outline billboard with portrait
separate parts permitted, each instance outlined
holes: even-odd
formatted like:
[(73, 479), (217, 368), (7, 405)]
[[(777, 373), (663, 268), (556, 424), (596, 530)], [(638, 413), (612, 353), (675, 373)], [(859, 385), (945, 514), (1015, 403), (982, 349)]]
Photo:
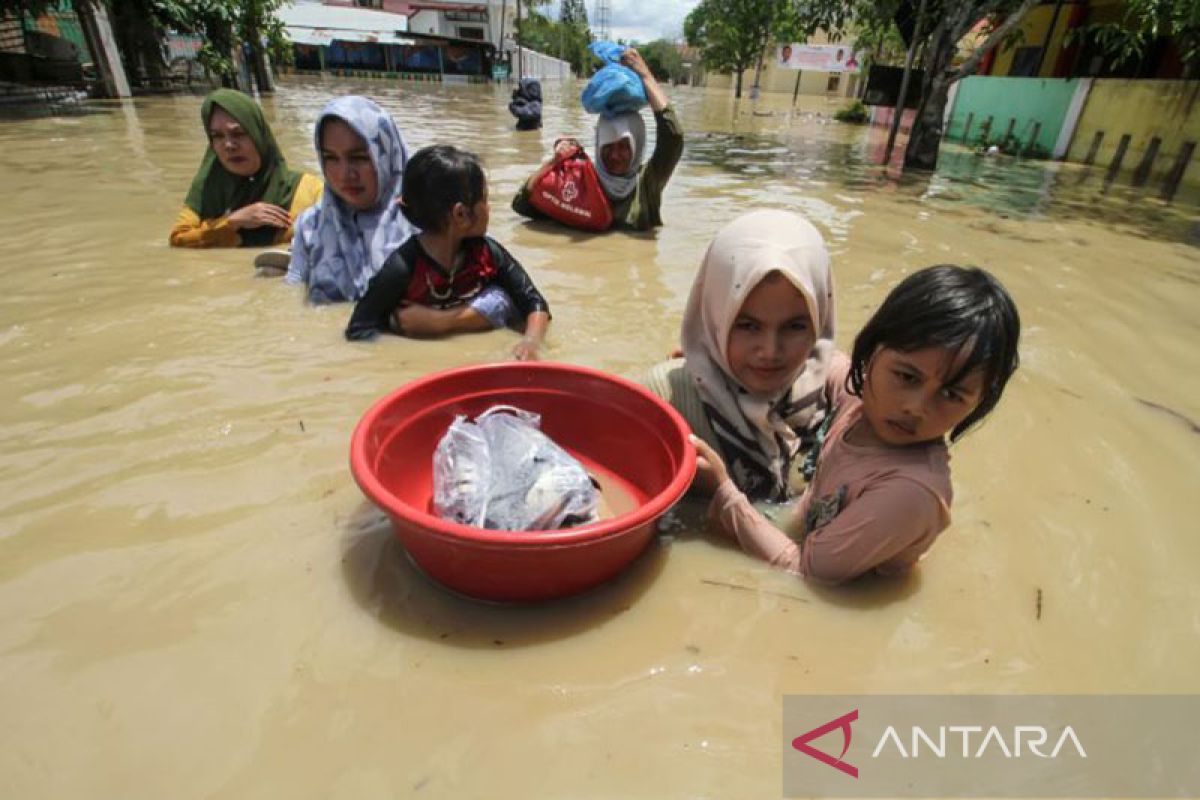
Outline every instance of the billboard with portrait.
[(859, 60), (852, 43), (810, 45), (798, 43), (786, 43), (777, 47), (776, 56), (776, 66), (780, 68), (819, 71), (831, 73), (857, 73), (859, 69)]

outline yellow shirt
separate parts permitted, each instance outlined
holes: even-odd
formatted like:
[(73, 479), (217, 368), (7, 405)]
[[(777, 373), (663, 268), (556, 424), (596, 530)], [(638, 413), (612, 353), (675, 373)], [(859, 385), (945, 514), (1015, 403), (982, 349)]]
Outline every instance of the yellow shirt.
[[(217, 247), (235, 247), (241, 244), (240, 234), (228, 224), (228, 215), (216, 219), (202, 220), (191, 208), (183, 206), (170, 232), (169, 239), (171, 246), (200, 248)], [(322, 195), (323, 183), (321, 179), (305, 172), (295, 191), (292, 203), (288, 211), (294, 223), (299, 214), (316, 203)], [(290, 242), (293, 235), (293, 226), (280, 230), (274, 240), (275, 245)]]

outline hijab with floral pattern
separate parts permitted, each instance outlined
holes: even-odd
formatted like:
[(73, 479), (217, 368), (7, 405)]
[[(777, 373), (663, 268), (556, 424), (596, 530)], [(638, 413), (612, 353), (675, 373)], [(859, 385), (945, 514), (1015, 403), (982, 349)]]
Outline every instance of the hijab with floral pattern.
[(288, 282), (306, 284), (309, 300), (314, 303), (356, 301), (364, 295), (371, 279), (379, 272), (387, 258), (418, 230), (404, 217), (399, 204), (407, 152), (403, 138), (390, 115), (374, 102), (362, 96), (344, 96), (329, 102), (322, 110), (316, 122), (314, 142), (320, 159), (322, 126), (329, 119), (340, 119), (366, 143), (377, 177), (378, 193), (373, 208), (357, 211), (339, 198), (327, 180), (320, 202), (302, 214), (297, 222)]

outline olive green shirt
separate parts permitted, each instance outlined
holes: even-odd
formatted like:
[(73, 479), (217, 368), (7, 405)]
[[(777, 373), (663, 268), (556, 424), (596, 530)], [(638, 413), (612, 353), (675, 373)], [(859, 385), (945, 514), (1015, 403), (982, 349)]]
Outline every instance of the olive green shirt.
[[(723, 448), (713, 429), (701, 397), (682, 357), (658, 363), (644, 373), (634, 378), (636, 382), (674, 407), (689, 425), (693, 433), (720, 454)], [(804, 458), (798, 456), (793, 461), (788, 483), (791, 494), (802, 494), (806, 483), (800, 471)], [(775, 520), (783, 505), (763, 501), (753, 504), (770, 519)]]
[(711, 426), (701, 398), (686, 368), (684, 358), (675, 358), (656, 365), (634, 380), (665, 401), (676, 409), (692, 429), (693, 433), (719, 452), (721, 446)]
[[(615, 202), (610, 199), (614, 227), (625, 227), (637, 230), (647, 230), (663, 224), (660, 212), (662, 195), (672, 173), (681, 156), (683, 148), (683, 131), (673, 108), (669, 106), (662, 111), (654, 114), (656, 125), (656, 141), (654, 150), (649, 161), (640, 168), (640, 175), (635, 191), (625, 198)], [(538, 210), (529, 202), (529, 191), (526, 181), (512, 201), (512, 209), (519, 214), (533, 219), (550, 219)]]

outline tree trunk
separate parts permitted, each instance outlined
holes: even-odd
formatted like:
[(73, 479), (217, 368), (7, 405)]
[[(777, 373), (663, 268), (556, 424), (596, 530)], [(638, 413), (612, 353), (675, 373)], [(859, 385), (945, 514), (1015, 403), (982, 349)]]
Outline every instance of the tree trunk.
[(272, 73), (264, 46), (260, 44), (251, 44), (251, 68), (259, 93), (273, 93), (275, 89)]
[(949, 88), (954, 79), (948, 71), (943, 70), (931, 80), (927, 77), (924, 82), (923, 99), (915, 114), (905, 152), (904, 164), (907, 169), (936, 170), (940, 143), (943, 133), (943, 123)]
[(925, 70), (922, 82), (921, 100), (915, 114), (905, 153), (904, 164), (906, 169), (934, 170), (937, 164), (939, 147), (943, 131), (943, 121), (949, 88), (956, 76), (949, 68), (956, 51), (956, 42), (952, 25), (938, 24), (928, 41), (925, 51)]
[(234, 52), (235, 46), (233, 39), (233, 33), (229, 25), (218, 17), (211, 17), (206, 20), (205, 33), (210, 47), (221, 57), (226, 60), (229, 66), (221, 71), (216, 77), (220, 80), (222, 86), (226, 88), (240, 88), (237, 76), (237, 57)]
[(936, 168), (946, 106), (950, 85), (959, 78), (971, 74), (985, 54), (996, 46), (1039, 0), (1021, 0), (1021, 5), (1011, 11), (1005, 21), (992, 30), (986, 41), (953, 72), (950, 68), (958, 42), (971, 26), (983, 15), (990, 13), (986, 2), (964, 2), (953, 8), (952, 13), (942, 18), (928, 39), (924, 53), (925, 73), (922, 85), (921, 102), (915, 115), (904, 159), (906, 169), (932, 170)]
[(741, 98), (742, 94), (742, 82), (743, 70), (740, 68), (736, 68), (735, 89), (735, 98)]
[(139, 4), (114, 4), (112, 17), (114, 33), (126, 67), (127, 75), (135, 84), (148, 87), (160, 87), (168, 82), (169, 74), (163, 52), (160, 34), (146, 8)]

